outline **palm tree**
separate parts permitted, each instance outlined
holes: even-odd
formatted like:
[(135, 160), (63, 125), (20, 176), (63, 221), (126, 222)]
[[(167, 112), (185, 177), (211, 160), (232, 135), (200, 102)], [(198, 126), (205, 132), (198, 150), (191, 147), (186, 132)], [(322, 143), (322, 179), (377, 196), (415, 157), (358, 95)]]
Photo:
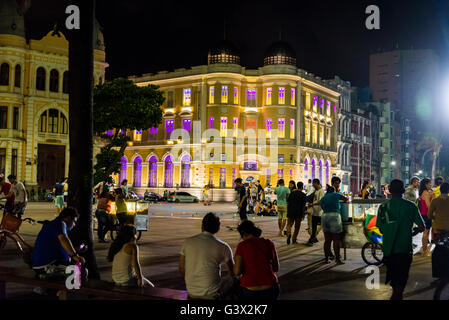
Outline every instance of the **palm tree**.
[(432, 168), (431, 175), (432, 181), (434, 181), (436, 173), (437, 168), (437, 160), (439, 156), (442, 146), (441, 139), (439, 139), (432, 135), (429, 134), (425, 134), (423, 138), (418, 144), (416, 148), (418, 150), (424, 150), (424, 151), (421, 162), (424, 167), (424, 163), (426, 155), (431, 152), (432, 154)]

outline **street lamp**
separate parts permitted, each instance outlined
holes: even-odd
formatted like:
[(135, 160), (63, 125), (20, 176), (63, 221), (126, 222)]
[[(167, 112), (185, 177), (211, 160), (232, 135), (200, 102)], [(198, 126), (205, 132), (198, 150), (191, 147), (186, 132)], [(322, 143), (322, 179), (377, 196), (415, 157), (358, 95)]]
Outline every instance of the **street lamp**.
[(391, 164), (392, 166), (396, 166), (396, 161), (392, 161)]

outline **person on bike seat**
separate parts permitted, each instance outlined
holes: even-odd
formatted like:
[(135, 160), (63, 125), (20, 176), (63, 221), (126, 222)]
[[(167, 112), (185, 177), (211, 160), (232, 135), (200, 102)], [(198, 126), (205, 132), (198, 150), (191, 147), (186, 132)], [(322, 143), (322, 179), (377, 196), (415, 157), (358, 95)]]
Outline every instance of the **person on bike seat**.
[(27, 204), (27, 195), (25, 187), (23, 183), (18, 181), (17, 180), (16, 176), (12, 174), (8, 176), (8, 180), (9, 180), (12, 186), (12, 192), (13, 190), (15, 196), (14, 205), (14, 212), (20, 219), (23, 214), (24, 214)]
[(0, 199), (7, 199), (5, 206), (4, 212), (7, 213), (11, 213), (11, 215), (14, 211), (15, 194), (14, 193), (12, 189), (12, 185), (9, 183), (5, 181), (4, 177), (0, 177)]
[[(77, 210), (71, 206), (63, 209), (57, 218), (44, 224), (36, 239), (33, 252), (32, 261), (32, 267), (38, 277), (44, 278), (55, 276), (68, 276), (65, 272), (67, 266), (71, 264), (79, 263), (84, 266), (85, 262), (83, 257), (78, 255), (68, 235), (68, 233), (75, 225), (79, 217)], [(83, 268), (84, 278), (87, 274), (87, 269)]]

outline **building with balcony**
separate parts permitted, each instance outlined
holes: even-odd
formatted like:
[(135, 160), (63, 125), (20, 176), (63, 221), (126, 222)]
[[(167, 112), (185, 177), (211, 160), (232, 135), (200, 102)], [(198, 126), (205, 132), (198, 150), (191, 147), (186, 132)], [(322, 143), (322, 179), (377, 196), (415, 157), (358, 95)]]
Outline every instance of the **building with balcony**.
[(296, 54), (286, 42), (277, 42), (267, 49), (262, 67), (252, 71), (240, 65), (239, 51), (228, 41), (223, 41), (209, 51), (207, 65), (143, 75), (130, 77), (139, 87), (151, 84), (158, 85), (167, 99), (162, 106), (164, 113), (162, 124), (147, 131), (127, 132), (133, 139), (132, 145), (126, 149), (121, 172), (116, 182), (126, 178), (140, 192), (151, 190), (160, 192), (167, 188), (175, 188), (199, 195), (206, 184), (213, 185), (213, 200), (231, 200), (235, 199), (234, 180), (238, 178), (260, 180), (262, 185), (270, 184), (276, 185), (278, 179), (301, 181), (307, 182), (308, 178), (319, 178), (323, 185), (330, 182), (330, 178), (337, 173), (337, 132), (339, 93), (336, 86), (296, 67)]
[(351, 84), (349, 81), (345, 81), (336, 76), (329, 83), (335, 84), (340, 95), (339, 102), (338, 126), (337, 147), (338, 151), (337, 164), (337, 175), (342, 179), (341, 190), (344, 192), (350, 192), (350, 179), (352, 172), (351, 159), (350, 155), (352, 146), (351, 129), (352, 114), (351, 111)]
[[(50, 31), (47, 35), (39, 39), (26, 39), (24, 17), (15, 0), (0, 1), (0, 172), (6, 175), (13, 174), (26, 183), (28, 189), (49, 188), (54, 185), (55, 181), (68, 175), (69, 144), (68, 129), (68, 42), (62, 33)], [(97, 23), (95, 31), (94, 73), (95, 83), (102, 83), (106, 66), (103, 38)]]

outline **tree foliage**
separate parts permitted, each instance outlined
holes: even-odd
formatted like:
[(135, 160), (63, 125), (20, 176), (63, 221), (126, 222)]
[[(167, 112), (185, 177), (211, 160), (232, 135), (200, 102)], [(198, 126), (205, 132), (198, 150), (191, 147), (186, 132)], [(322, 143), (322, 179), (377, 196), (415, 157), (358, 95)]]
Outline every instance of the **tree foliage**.
[[(94, 117), (94, 133), (106, 142), (96, 157), (97, 162), (95, 166), (94, 180), (95, 184), (102, 181), (112, 182), (111, 174), (119, 173), (122, 158), (125, 150), (130, 139), (127, 135), (120, 133), (121, 129), (123, 133), (127, 130), (147, 130), (152, 127), (156, 127), (162, 122), (162, 110), (160, 107), (164, 101), (163, 93), (158, 90), (159, 86), (151, 85), (143, 87), (136, 86), (130, 79), (119, 78), (95, 87), (94, 92), (94, 103), (93, 107)], [(109, 130), (113, 130), (113, 136), (104, 133)]]

